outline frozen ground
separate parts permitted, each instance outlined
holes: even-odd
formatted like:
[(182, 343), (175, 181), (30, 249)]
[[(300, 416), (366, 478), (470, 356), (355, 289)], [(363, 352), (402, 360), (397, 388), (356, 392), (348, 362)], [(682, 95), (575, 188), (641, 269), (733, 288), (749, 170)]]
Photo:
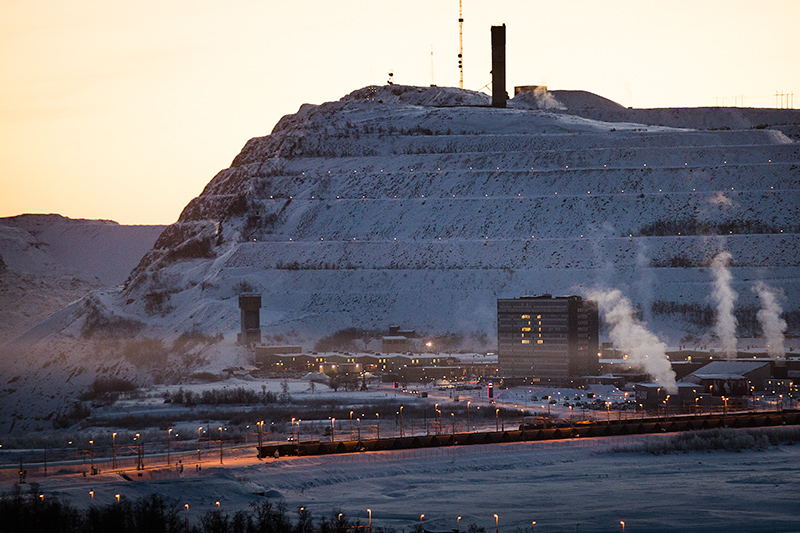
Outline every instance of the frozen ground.
[[(500, 531), (530, 530), (532, 520), (536, 522), (535, 531), (621, 531), (620, 521), (625, 521), (627, 531), (799, 531), (800, 447), (787, 447), (758, 452), (729, 453), (723, 452), (654, 456), (638, 453), (609, 453), (612, 446), (656, 437), (615, 438), (432, 449), (257, 461), (249, 457), (227, 461), (224, 467), (207, 463), (198, 474), (189, 462), (183, 474), (172, 471), (147, 471), (141, 481), (127, 481), (114, 473), (87, 478), (75, 475), (38, 478), (43, 493), (68, 499), (77, 506), (89, 506), (89, 490), (95, 490), (95, 503), (108, 504), (118, 493), (129, 499), (155, 492), (188, 504), (193, 521), (220, 502), (223, 511), (235, 511), (266, 495), (285, 499), (290, 511), (305, 506), (316, 519), (336, 509), (366, 524), (368, 508), (372, 510), (373, 524), (409, 531), (423, 513), (426, 530), (442, 531), (455, 529), (458, 515), (462, 531), (472, 522), (491, 531), (497, 513)], [(6, 478), (1, 488), (8, 490), (11, 482)]]

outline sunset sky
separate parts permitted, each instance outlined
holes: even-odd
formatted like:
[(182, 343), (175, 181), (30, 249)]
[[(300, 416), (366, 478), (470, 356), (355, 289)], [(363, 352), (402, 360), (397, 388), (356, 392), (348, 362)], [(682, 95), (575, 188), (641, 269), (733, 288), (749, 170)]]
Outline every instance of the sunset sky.
[[(217, 172), (227, 166), (249, 138), (268, 134), (280, 116), (295, 112), (301, 104), (331, 101), (367, 84), (384, 84), (390, 69), (399, 84), (430, 85), (432, 47), (435, 84), (458, 86), (458, 0), (360, 1), (200, 1), (2, 0), (0, 12), (0, 217), (28, 213), (56, 213), (75, 218), (105, 218), (128, 224), (169, 224)], [(544, 84), (553, 89), (580, 89), (595, 92), (629, 107), (742, 105), (775, 108), (775, 92), (796, 93), (795, 107), (800, 107), (800, 2), (793, 0), (746, 2), (734, 0), (607, 0), (554, 1), (510, 0), (502, 2), (463, 0), (465, 88), (478, 90), (490, 81), (490, 25), (507, 24), (507, 85)]]

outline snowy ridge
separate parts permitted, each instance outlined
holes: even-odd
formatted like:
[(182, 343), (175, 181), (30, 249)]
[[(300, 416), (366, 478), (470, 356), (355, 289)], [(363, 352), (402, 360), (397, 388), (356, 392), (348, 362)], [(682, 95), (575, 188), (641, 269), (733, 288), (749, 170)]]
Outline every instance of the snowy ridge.
[[(486, 95), (456, 89), (391, 86), (359, 89), (337, 102), (302, 106), (298, 113), (284, 117), (269, 136), (249, 140), (230, 168), (220, 171), (162, 234), (133, 271), (123, 289), (96, 294), (41, 327), (25, 339), (38, 345), (20, 389), (36, 381), (37, 369), (63, 354), (58, 365), (48, 366), (48, 377), (69, 373), (56, 395), (66, 397), (99, 373), (111, 371), (140, 381), (168, 379), (199, 369), (241, 361), (242, 354), (232, 347), (239, 326), (238, 293), (257, 292), (262, 294), (261, 327), (266, 335), (285, 334), (310, 348), (314, 339), (345, 327), (384, 328), (393, 323), (431, 333), (481, 333), (493, 340), (496, 329), (496, 298), (541, 293), (576, 294), (597, 286), (619, 288), (646, 311), (652, 301), (707, 304), (712, 280), (706, 267), (713, 256), (726, 249), (732, 256), (733, 283), (741, 306), (758, 302), (749, 287), (759, 279), (784, 291), (791, 310), (800, 298), (798, 221), (800, 217), (800, 145), (773, 124), (800, 123), (797, 112), (772, 113), (772, 126), (755, 129), (706, 130), (593, 120), (561, 111), (531, 109), (530, 102), (512, 99), (508, 109), (490, 109)], [(161, 338), (165, 355), (155, 364), (133, 365), (125, 344)], [(173, 340), (189, 332), (225, 336), (225, 341), (187, 353), (170, 352)], [(666, 320), (651, 325), (674, 343), (698, 326)], [(680, 120), (724, 123), (725, 111), (679, 110)]]
[(121, 284), (135, 265), (153, 244), (164, 226), (124, 226), (112, 221), (72, 219), (52, 214), (28, 214), (0, 219), (0, 259), (7, 268), (0, 273), (0, 344), (16, 337), (51, 313), (101, 287)]

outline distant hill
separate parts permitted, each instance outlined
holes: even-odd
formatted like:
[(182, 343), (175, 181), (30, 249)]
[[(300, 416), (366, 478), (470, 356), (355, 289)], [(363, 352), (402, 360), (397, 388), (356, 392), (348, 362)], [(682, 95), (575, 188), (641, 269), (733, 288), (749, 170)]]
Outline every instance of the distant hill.
[(124, 226), (112, 221), (71, 219), (55, 214), (26, 214), (0, 219), (0, 266), (0, 292), (0, 344), (17, 336), (52, 313), (97, 288), (122, 284), (131, 270), (152, 245), (165, 226)]
[[(712, 281), (707, 264), (720, 251), (730, 251), (738, 307), (756, 305), (752, 283), (760, 279), (784, 291), (793, 310), (800, 297), (800, 148), (791, 131), (800, 124), (800, 113), (789, 110), (733, 110), (729, 108), (629, 110), (596, 95), (576, 91), (517, 96), (506, 109), (490, 108), (487, 95), (453, 88), (394, 86), (360, 88), (338, 101), (304, 106), (281, 119), (270, 135), (250, 139), (228, 168), (219, 172), (142, 257), (122, 287), (95, 292), (56, 313), (27, 332), (13, 348), (31, 355), (4, 369), (7, 406), (18, 418), (31, 417), (30, 395), (40, 394), (39, 416), (52, 415), (98, 375), (126, 376), (136, 381), (175, 380), (195, 370), (241, 366), (247, 354), (234, 345), (240, 317), (236, 296), (245, 291), (262, 294), (261, 326), (266, 338), (306, 343), (344, 328), (384, 329), (391, 323), (422, 332), (459, 335), (476, 340), (471, 348), (495, 348), (497, 298), (534, 294), (580, 294), (593, 287), (620, 288), (651, 320), (651, 327), (673, 344), (690, 333), (714, 345), (706, 324), (693, 323), (690, 313), (652, 316), (653, 309), (689, 310), (708, 304)], [(42, 235), (26, 230), (20, 236), (33, 258)], [(80, 231), (101, 231), (100, 223)]]

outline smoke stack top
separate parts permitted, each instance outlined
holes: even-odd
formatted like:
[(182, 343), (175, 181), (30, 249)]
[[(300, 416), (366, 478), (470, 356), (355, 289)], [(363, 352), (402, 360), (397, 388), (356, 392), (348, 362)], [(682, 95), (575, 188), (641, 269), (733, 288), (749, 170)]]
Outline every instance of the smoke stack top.
[(504, 23), (502, 26), (491, 26), (492, 60), (492, 107), (505, 108), (508, 97), (506, 89), (506, 60), (505, 56), (506, 38), (506, 27)]

